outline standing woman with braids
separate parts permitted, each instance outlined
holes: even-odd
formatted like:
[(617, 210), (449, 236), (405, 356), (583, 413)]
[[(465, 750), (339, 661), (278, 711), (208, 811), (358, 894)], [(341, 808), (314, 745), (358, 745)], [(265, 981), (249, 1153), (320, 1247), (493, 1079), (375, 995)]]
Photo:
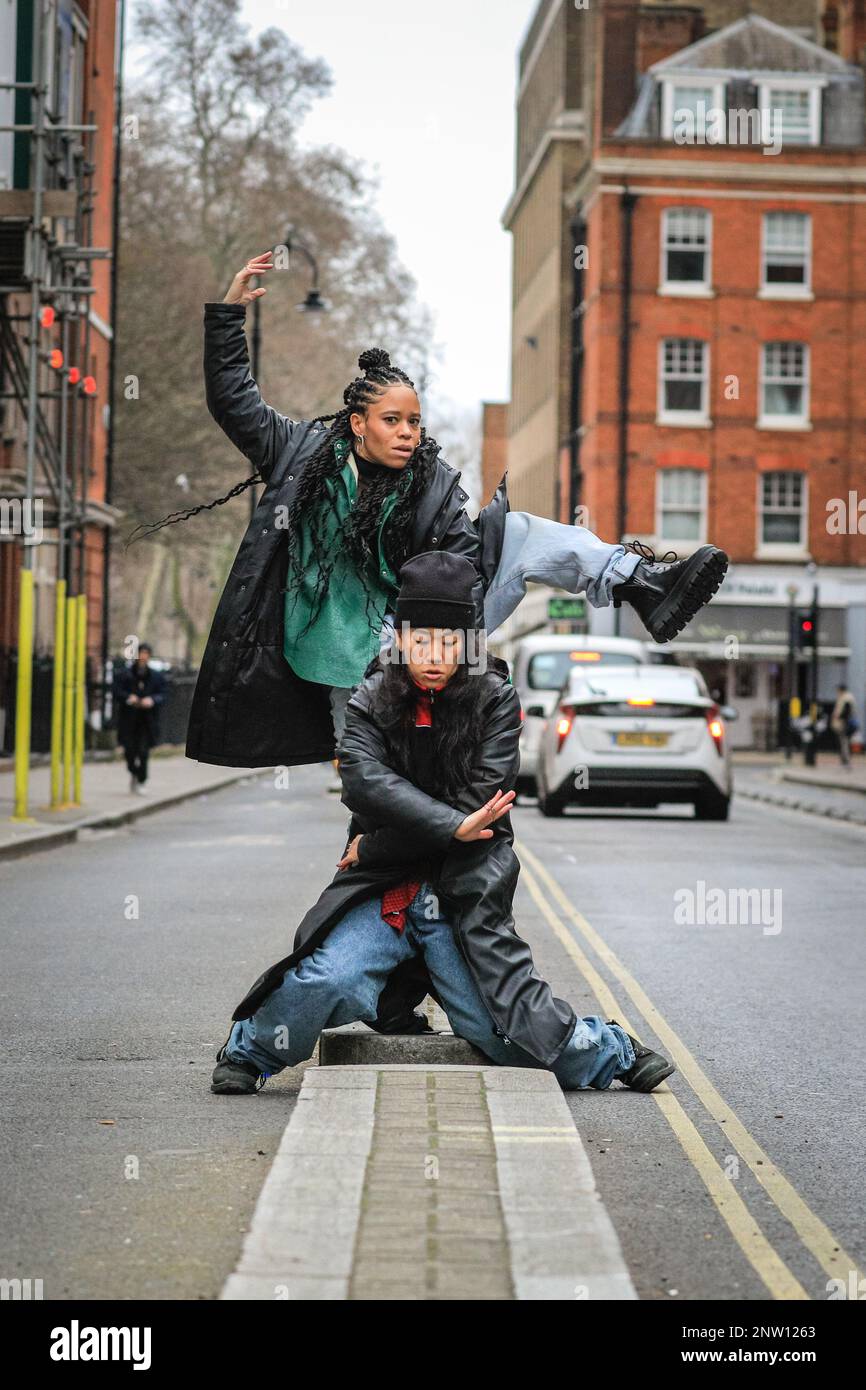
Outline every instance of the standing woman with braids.
[[(265, 485), (221, 596), (203, 658), (190, 713), (186, 754), (200, 761), (233, 766), (290, 766), (332, 759), (342, 732), (348, 698), (381, 645), (383, 625), (397, 595), (396, 573), (406, 559), (422, 550), (443, 549), (464, 555), (479, 567), (480, 531), (463, 509), (468, 495), (459, 485), (460, 475), (440, 458), (437, 442), (425, 433), (414, 383), (378, 348), (360, 354), (360, 374), (345, 388), (341, 410), (309, 421), (292, 421), (264, 403), (250, 372), (244, 323), (246, 305), (266, 292), (249, 284), (272, 267), (272, 252), (252, 259), (235, 278), (223, 302), (206, 304), (204, 365), (208, 407), (218, 424), (255, 467), (255, 472), (212, 507), (259, 481)], [(170, 516), (153, 528), (187, 519), (205, 506)], [(480, 567), (474, 597), (482, 615), (484, 590)], [(504, 513), (504, 499), (488, 518)]]
[(414, 384), (381, 349), (367, 350), (358, 358), (361, 372), (344, 390), (342, 410), (310, 420), (293, 421), (264, 402), (250, 371), (244, 320), (247, 305), (268, 291), (249, 284), (273, 268), (271, 251), (251, 259), (235, 277), (223, 302), (205, 304), (204, 370), (209, 411), (256, 471), (222, 498), (163, 519), (144, 534), (221, 504), (258, 481), (265, 484), (220, 598), (200, 668), (189, 719), (186, 755), (203, 762), (233, 766), (289, 766), (331, 760), (342, 735), (348, 698), (388, 635), (401, 564), (418, 553), (441, 550), (464, 556), (474, 564), (478, 578), (473, 592), (478, 627), (493, 632), (518, 605), (531, 579), (585, 595), (594, 607), (630, 601), (656, 641), (669, 641), (713, 594), (725, 572), (728, 557), (711, 545), (674, 564), (657, 563), (646, 547), (604, 543), (588, 530), (509, 510), (504, 479), (475, 522), (467, 516), (460, 474), (441, 458), (438, 443), (425, 432)]

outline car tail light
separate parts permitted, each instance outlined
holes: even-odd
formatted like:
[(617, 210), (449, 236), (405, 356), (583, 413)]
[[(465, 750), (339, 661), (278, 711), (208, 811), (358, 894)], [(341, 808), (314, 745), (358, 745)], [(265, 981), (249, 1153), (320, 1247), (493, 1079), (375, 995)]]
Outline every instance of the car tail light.
[(724, 730), (724, 726), (720, 716), (720, 711), (718, 706), (714, 705), (707, 709), (706, 713), (707, 717), (708, 730), (718, 752), (720, 756), (723, 752)]
[(571, 731), (573, 725), (575, 710), (574, 706), (566, 705), (560, 705), (556, 719), (556, 730), (558, 741), (557, 752), (561, 751), (564, 743)]

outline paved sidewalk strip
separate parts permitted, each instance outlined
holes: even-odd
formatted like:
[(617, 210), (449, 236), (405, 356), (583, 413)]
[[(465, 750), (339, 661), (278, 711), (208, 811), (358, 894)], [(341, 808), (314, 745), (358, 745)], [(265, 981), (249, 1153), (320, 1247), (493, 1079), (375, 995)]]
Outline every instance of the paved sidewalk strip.
[(83, 804), (50, 811), (50, 769), (44, 765), (31, 770), (29, 814), (34, 824), (20, 824), (11, 819), (14, 806), (14, 776), (9, 770), (0, 774), (0, 858), (13, 858), (73, 842), (89, 831), (116, 828), (198, 796), (219, 790), (243, 780), (272, 774), (270, 769), (238, 769), (200, 763), (178, 754), (153, 760), (148, 781), (149, 795), (141, 798), (128, 792), (129, 774), (121, 760), (104, 760), (85, 764), (83, 775)]
[(546, 1069), (456, 1065), (331, 1066), (307, 1069), (298, 1100), (261, 1193), (236, 1272), (229, 1277), (221, 1296), (228, 1300), (560, 1300), (637, 1298), (616, 1235), (596, 1189), (589, 1162), (558, 1083)]

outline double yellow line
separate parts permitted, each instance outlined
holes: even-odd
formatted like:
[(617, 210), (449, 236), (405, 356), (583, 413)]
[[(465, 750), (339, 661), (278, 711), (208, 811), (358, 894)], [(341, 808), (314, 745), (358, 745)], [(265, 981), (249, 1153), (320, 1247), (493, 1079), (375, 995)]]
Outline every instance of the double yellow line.
[[(607, 1017), (616, 1017), (630, 1033), (639, 1036), (639, 1030), (630, 1024), (611, 989), (575, 939), (574, 930), (584, 939), (618, 982), (675, 1063), (679, 1073), (767, 1193), (829, 1278), (841, 1280), (847, 1287), (850, 1270), (858, 1280), (864, 1277), (851, 1257), (793, 1187), (722, 1098), (696, 1060), (611, 948), (575, 907), (538, 857), (522, 842), (517, 846), (523, 866), (523, 878), (535, 903), (589, 985)], [(741, 1250), (775, 1299), (806, 1299), (810, 1297), (774, 1249), (694, 1125), (670, 1089), (653, 1091), (653, 1098), (700, 1177), (718, 1211)]]

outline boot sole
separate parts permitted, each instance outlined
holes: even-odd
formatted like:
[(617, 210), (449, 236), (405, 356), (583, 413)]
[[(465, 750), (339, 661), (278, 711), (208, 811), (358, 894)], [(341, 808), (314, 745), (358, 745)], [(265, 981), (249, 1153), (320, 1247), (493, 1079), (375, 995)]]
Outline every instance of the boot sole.
[[(229, 1094), (240, 1095), (255, 1094), (257, 1089), (257, 1079), (248, 1075), (241, 1069), (237, 1069), (233, 1075), (228, 1066), (228, 1060), (223, 1055), (225, 1043), (217, 1056), (218, 1065), (212, 1076), (211, 1092), (215, 1094)], [(228, 1073), (220, 1077), (217, 1074), (222, 1067)]]
[(230, 1081), (224, 1082), (212, 1082), (210, 1089), (212, 1093), (217, 1094), (242, 1095), (254, 1095), (256, 1092), (256, 1085), (254, 1081), (249, 1089), (244, 1088), (237, 1084)]
[(652, 613), (647, 624), (651, 637), (658, 643), (670, 642), (709, 601), (720, 587), (728, 567), (728, 558), (723, 552), (711, 547), (703, 547), (694, 554), (674, 588)]
[(628, 1088), (644, 1093), (650, 1092), (677, 1069), (672, 1062), (666, 1062), (661, 1066), (650, 1064), (643, 1075), (639, 1071), (635, 1079), (638, 1084), (631, 1083)]

